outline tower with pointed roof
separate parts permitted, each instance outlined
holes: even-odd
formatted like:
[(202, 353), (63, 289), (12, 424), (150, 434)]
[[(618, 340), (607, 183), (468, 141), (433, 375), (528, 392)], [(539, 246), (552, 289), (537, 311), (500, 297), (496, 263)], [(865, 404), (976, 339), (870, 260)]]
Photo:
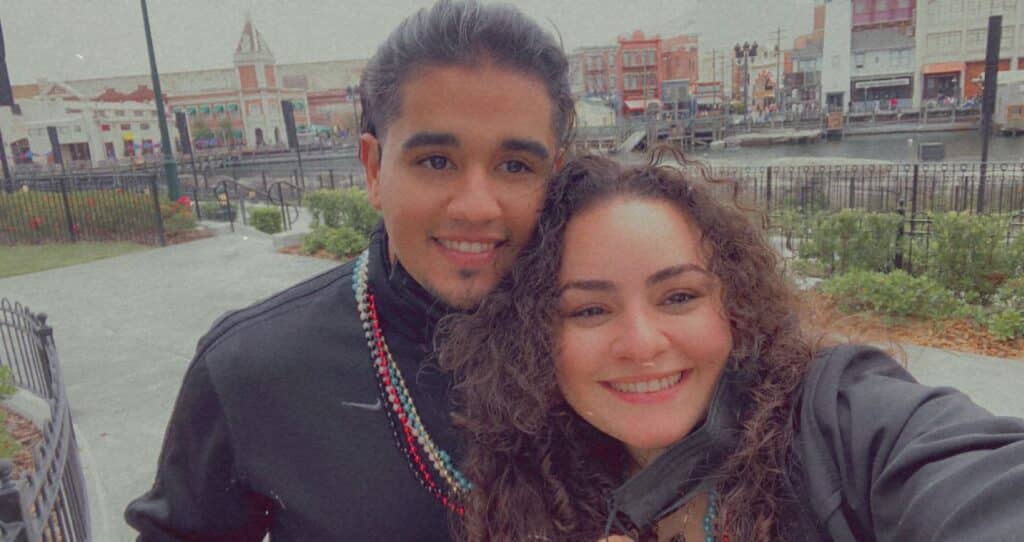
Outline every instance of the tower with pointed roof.
[[(284, 142), (284, 123), (280, 102), (284, 96), (278, 82), (275, 56), (259, 31), (255, 28), (251, 16), (247, 15), (233, 58), (238, 78), (238, 85), (241, 102), (241, 111), (245, 134), (244, 138), (251, 147)], [(306, 110), (302, 99), (303, 105), (302, 111)]]

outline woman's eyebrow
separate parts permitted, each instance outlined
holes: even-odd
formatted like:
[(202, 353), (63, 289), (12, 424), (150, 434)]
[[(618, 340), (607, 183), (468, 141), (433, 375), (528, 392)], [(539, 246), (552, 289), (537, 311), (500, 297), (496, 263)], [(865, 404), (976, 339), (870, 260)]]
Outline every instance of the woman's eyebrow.
[(601, 280), (581, 280), (577, 281), (571, 281), (564, 284), (558, 289), (558, 296), (570, 289), (579, 289), (587, 291), (611, 291), (615, 289), (614, 285), (611, 281)]
[(688, 263), (670, 267), (660, 270), (648, 277), (645, 282), (648, 286), (652, 286), (658, 283), (688, 272), (696, 272), (709, 275), (712, 274), (700, 265)]

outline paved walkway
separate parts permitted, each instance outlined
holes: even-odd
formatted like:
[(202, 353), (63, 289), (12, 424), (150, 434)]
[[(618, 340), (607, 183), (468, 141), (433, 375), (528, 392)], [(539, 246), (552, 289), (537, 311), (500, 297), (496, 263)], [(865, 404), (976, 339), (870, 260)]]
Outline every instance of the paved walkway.
[[(0, 295), (27, 304), (33, 311), (47, 313), (54, 330), (86, 472), (94, 529), (93, 540), (116, 542), (134, 540), (133, 533), (124, 523), (121, 516), (128, 501), (150, 488), (166, 422), (197, 341), (217, 317), (229, 309), (242, 307), (333, 266), (333, 262), (275, 254), (270, 237), (241, 226), (236, 233), (161, 249), (156, 249), (86, 264), (0, 280)], [(1024, 397), (1019, 388), (1024, 379), (1024, 361), (1014, 361), (907, 346), (911, 371), (927, 384), (954, 385), (970, 393), (981, 404), (999, 414), (1024, 416)]]

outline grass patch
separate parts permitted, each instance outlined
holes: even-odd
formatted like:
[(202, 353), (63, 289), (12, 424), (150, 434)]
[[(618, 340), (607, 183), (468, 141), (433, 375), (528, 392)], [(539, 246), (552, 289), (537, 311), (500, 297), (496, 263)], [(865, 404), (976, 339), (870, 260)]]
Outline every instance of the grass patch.
[(82, 242), (78, 243), (57, 243), (37, 245), (0, 246), (0, 278), (8, 277), (79, 264), (101, 259), (113, 257), (144, 250), (151, 247), (131, 242)]

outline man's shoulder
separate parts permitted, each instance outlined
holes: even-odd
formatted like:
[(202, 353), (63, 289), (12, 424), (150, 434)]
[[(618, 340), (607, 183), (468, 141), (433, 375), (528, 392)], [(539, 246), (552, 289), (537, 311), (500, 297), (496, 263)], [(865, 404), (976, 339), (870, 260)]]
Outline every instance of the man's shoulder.
[(347, 316), (354, 318), (356, 314), (354, 298), (351, 285), (354, 262), (348, 262), (290, 287), (271, 296), (242, 309), (231, 311), (220, 317), (200, 340), (197, 349), (196, 358), (211, 357), (226, 350), (235, 351), (242, 349), (249, 353), (258, 353), (264, 346), (272, 344), (293, 345), (307, 340), (307, 334), (318, 334), (326, 324), (333, 323), (343, 326)]

